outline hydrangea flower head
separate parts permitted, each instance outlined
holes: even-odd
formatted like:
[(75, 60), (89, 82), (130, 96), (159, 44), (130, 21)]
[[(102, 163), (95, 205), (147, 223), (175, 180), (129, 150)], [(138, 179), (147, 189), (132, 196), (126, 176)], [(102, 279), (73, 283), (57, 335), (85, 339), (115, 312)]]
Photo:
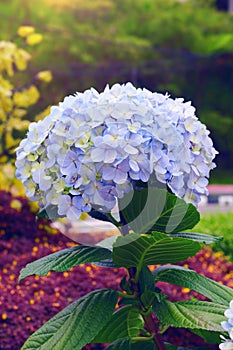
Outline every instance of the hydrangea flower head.
[(71, 219), (78, 218), (82, 212), (87, 212), (96, 206), (100, 207), (104, 210), (110, 210), (115, 206), (117, 198), (121, 198), (132, 189), (136, 180), (147, 182), (152, 176), (169, 188), (174, 194), (183, 199), (194, 204), (198, 203), (202, 194), (207, 194), (207, 188), (209, 173), (215, 166), (213, 162), (216, 152), (209, 136), (209, 132), (195, 115), (195, 111), (190, 102), (186, 102), (182, 99), (173, 99), (166, 95), (151, 92), (145, 89), (137, 89), (130, 83), (121, 85), (117, 83), (111, 87), (107, 86), (103, 92), (99, 93), (93, 88), (66, 98), (57, 106), (52, 107), (49, 115), (42, 121), (31, 124), (26, 138), (22, 140), (17, 150), (16, 175), (24, 184), (27, 190), (27, 195), (33, 200), (38, 201), (41, 207), (45, 208), (52, 204), (57, 206), (58, 213), (66, 216)]
[(221, 336), (221, 339), (225, 341), (219, 345), (219, 348), (222, 350), (233, 350), (233, 299), (230, 303), (229, 307), (224, 313), (224, 315), (229, 319), (226, 321), (221, 322), (221, 325), (225, 332), (226, 331), (229, 335), (230, 339), (226, 339), (225, 337)]

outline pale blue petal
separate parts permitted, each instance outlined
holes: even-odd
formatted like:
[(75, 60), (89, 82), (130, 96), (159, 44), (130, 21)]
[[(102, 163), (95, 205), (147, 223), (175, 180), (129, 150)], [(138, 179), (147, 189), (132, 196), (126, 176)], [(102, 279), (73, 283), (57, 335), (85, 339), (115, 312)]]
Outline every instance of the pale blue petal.
[(72, 221), (75, 221), (79, 219), (81, 215), (82, 212), (80, 212), (82, 211), (73, 206), (71, 206), (68, 210), (66, 214), (67, 218)]
[(71, 197), (68, 195), (63, 195), (59, 197), (58, 202), (58, 214), (61, 215), (66, 215), (66, 214), (68, 211), (71, 205)]
[(116, 172), (116, 168), (112, 166), (106, 166), (108, 167), (104, 167), (103, 170), (103, 179), (108, 181), (109, 180), (113, 180), (115, 177)]

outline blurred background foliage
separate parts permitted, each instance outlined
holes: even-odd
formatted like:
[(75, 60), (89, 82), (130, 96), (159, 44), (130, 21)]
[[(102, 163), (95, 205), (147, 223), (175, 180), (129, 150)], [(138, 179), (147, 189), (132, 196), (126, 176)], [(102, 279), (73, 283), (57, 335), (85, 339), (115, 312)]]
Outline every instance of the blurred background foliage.
[(40, 97), (39, 88), (42, 82), (49, 83), (52, 79), (52, 75), (50, 71), (40, 71), (34, 76), (26, 83), (22, 82), (20, 78), (20, 73), (26, 72), (31, 58), (30, 47), (39, 44), (42, 40), (42, 35), (35, 32), (35, 28), (31, 26), (20, 26), (18, 29), (13, 41), (0, 40), (0, 45), (0, 189), (7, 190), (17, 189), (20, 194), (24, 192), (22, 184), (15, 177), (15, 169), (14, 165), (15, 159), (15, 150), (26, 131), (29, 125), (30, 121), (40, 118), (49, 113), (48, 109), (38, 115), (31, 118), (30, 113), (30, 107), (36, 104)]
[(189, 0), (185, 1), (171, 0), (55, 0), (0, 0), (1, 40), (12, 41), (20, 25), (34, 26), (37, 32), (43, 34), (43, 43), (33, 46), (33, 61), (18, 79), (21, 84), (27, 84), (39, 71), (51, 70), (54, 77), (48, 87), (44, 86), (36, 104), (30, 105), (28, 109), (29, 120), (33, 120), (36, 115), (49, 105), (58, 103), (65, 95), (84, 90), (92, 86), (101, 91), (107, 83), (132, 81), (137, 87), (146, 87), (154, 91), (169, 92), (172, 97), (182, 97), (193, 102), (200, 118), (209, 128), (216, 148), (221, 152), (217, 159), (218, 168), (212, 173), (212, 182), (232, 182), (233, 178), (233, 106), (232, 102), (233, 70), (233, 15), (218, 10), (214, 0)]

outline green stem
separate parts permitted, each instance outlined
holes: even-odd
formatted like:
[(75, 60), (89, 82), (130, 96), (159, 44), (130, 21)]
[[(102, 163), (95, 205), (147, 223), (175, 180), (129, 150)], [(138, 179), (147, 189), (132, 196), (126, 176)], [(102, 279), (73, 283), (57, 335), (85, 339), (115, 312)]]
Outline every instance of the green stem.
[(133, 343), (134, 342), (147, 341), (153, 340), (153, 339), (155, 335), (153, 334), (149, 335), (151, 336), (144, 337), (146, 336), (142, 337), (136, 337), (132, 338)]
[[(145, 313), (141, 313), (146, 325), (147, 329), (151, 335), (154, 342), (157, 350), (166, 350), (166, 348), (163, 341), (157, 325), (154, 319), (150, 309), (149, 310), (149, 314)], [(129, 275), (132, 282), (132, 287), (131, 285), (132, 291), (133, 291), (137, 293), (138, 296), (140, 293), (138, 282), (138, 280), (136, 283), (136, 275), (138, 271), (135, 267), (132, 267), (128, 269)], [(139, 273), (138, 276), (139, 278)]]
[(154, 334), (154, 336), (153, 340), (156, 346), (156, 349), (159, 350), (166, 350), (166, 348), (162, 339), (162, 337), (160, 333), (157, 325), (154, 319), (153, 318), (152, 314), (151, 314), (147, 316), (143, 316), (142, 314), (144, 320), (147, 327), (150, 332), (150, 333)]
[(135, 299), (137, 295), (136, 293), (130, 295), (130, 294), (125, 293), (118, 291), (118, 296), (121, 297), (131, 299)]
[[(145, 322), (147, 329), (151, 335), (150, 340), (154, 339), (153, 340), (155, 344), (157, 350), (166, 350), (166, 348), (163, 341), (157, 325), (154, 319), (153, 320), (153, 315), (151, 312), (147, 315), (142, 313), (142, 316)], [(139, 282), (139, 277), (141, 269), (141, 267), (137, 268), (135, 267), (131, 267), (127, 269), (129, 270), (128, 271), (131, 282), (131, 289), (133, 293), (134, 298), (139, 300), (140, 302), (140, 290), (138, 280)], [(129, 228), (121, 212), (120, 213), (120, 218), (122, 225), (123, 225), (121, 229), (123, 235), (129, 234)], [(139, 338), (142, 340), (142, 337), (136, 337)]]
[(143, 266), (138, 266), (136, 272), (134, 280), (135, 280), (135, 283), (138, 283), (140, 274), (142, 267)]
[(151, 307), (146, 311), (141, 310), (141, 315), (146, 316), (150, 316), (148, 315), (152, 314), (153, 310), (152, 311), (152, 307)]

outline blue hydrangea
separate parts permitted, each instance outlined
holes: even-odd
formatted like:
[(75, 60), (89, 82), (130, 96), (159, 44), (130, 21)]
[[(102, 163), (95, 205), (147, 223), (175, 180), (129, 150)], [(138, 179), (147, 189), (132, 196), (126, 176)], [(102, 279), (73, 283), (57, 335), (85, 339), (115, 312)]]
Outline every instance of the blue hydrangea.
[(226, 339), (225, 337), (221, 336), (221, 338), (224, 342), (219, 345), (219, 348), (222, 350), (233, 350), (233, 300), (232, 300), (229, 305), (230, 307), (226, 310), (224, 314), (228, 320), (226, 321), (221, 322), (221, 325), (225, 332), (227, 332), (229, 335), (230, 339)]
[(132, 189), (136, 179), (147, 183), (152, 176), (167, 187), (177, 196), (196, 205), (200, 200), (200, 196), (207, 193), (206, 187), (208, 183), (209, 173), (215, 166), (213, 160), (217, 152), (214, 148), (207, 129), (198, 119), (195, 115), (195, 110), (191, 103), (179, 98), (174, 100), (167, 95), (152, 92), (145, 89), (137, 89), (130, 83), (121, 85), (117, 83), (111, 87), (107, 86), (103, 92), (99, 93), (93, 88), (66, 98), (57, 106), (52, 107), (49, 115), (43, 120), (30, 125), (26, 138), (22, 140), (17, 150), (16, 175), (25, 185), (27, 193), (31, 200), (38, 201), (41, 207), (46, 208), (51, 204), (56, 205), (60, 215), (64, 215), (71, 219), (79, 218), (82, 212), (87, 212), (96, 206), (101, 207), (105, 210), (111, 210), (116, 204), (117, 198), (121, 198)]

